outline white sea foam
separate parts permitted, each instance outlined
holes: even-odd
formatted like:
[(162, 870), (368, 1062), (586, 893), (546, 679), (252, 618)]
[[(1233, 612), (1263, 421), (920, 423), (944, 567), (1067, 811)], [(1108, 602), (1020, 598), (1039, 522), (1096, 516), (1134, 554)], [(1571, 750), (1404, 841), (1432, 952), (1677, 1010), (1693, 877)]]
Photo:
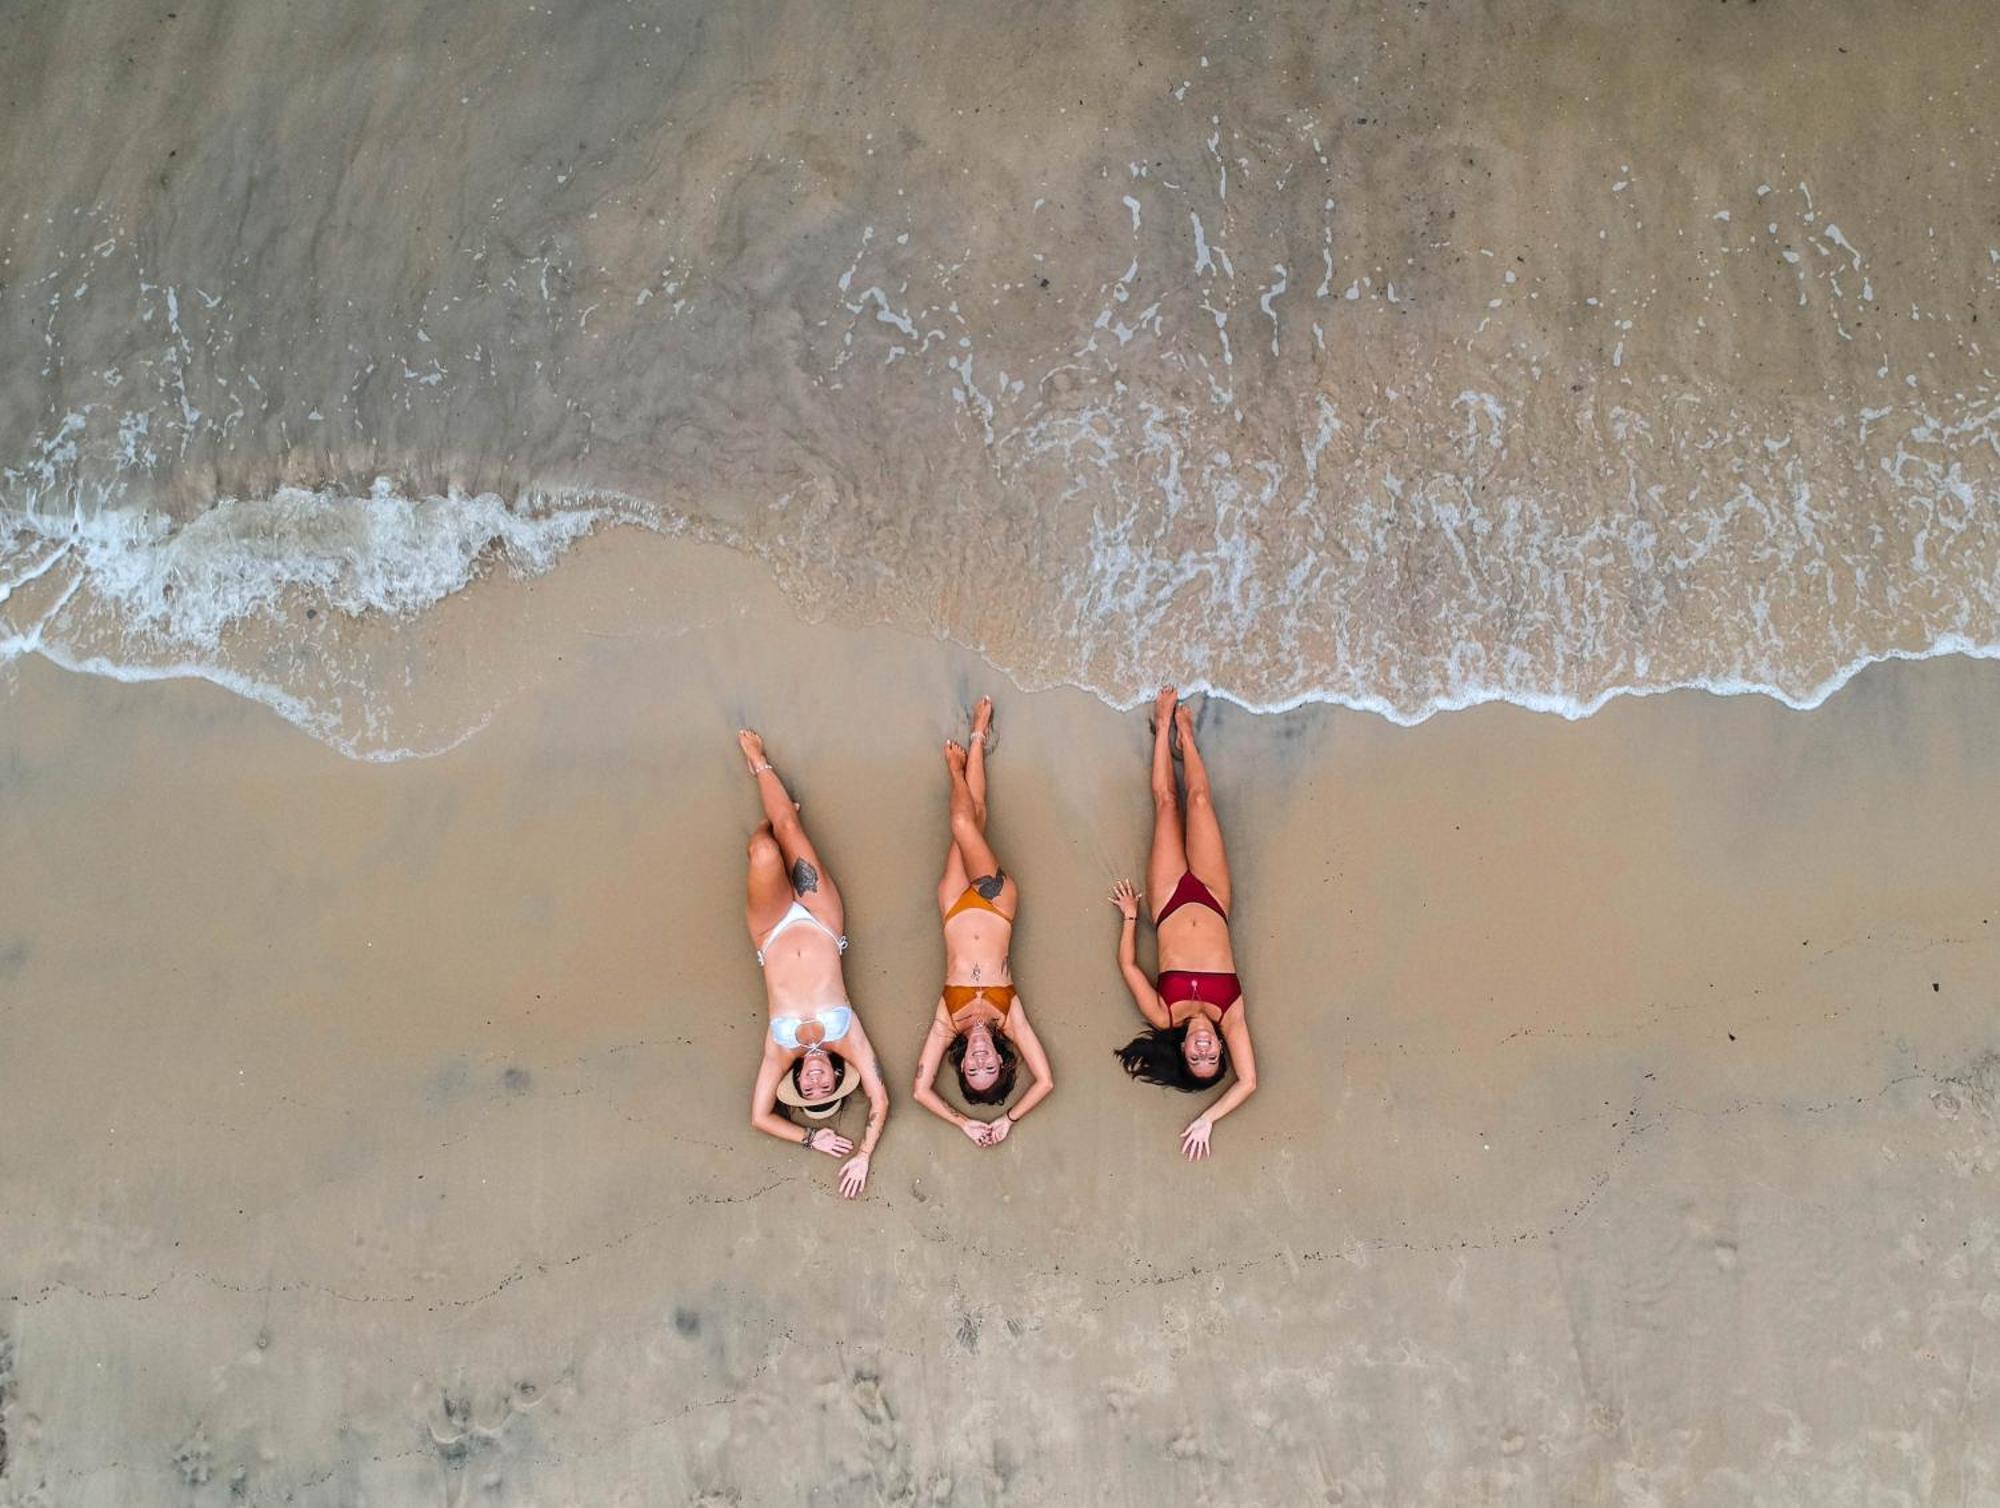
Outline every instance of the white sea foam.
[[(1352, 507), (1343, 537), (1288, 538), (1271, 527), (1312, 504), (1325, 452), (1348, 432), (1333, 406), (1322, 398), (1288, 465), (1220, 451), (1189, 453), (1185, 424), (1146, 404), (1130, 419), (1088, 408), (1025, 436), (1028, 455), (1063, 456), (1099, 497), (1081, 559), (1062, 588), (1076, 615), (1051, 655), (1022, 658), (1022, 646), (985, 646), (1002, 670), (1031, 685), (1070, 684), (1122, 709), (1141, 704), (1148, 669), (1259, 713), (1319, 703), (1367, 711), (1402, 725), (1494, 701), (1577, 720), (1620, 698), (1682, 690), (1769, 697), (1796, 710), (1817, 707), (1871, 663), (1951, 656), (2000, 659), (2000, 641), (1954, 627), (1913, 648), (1856, 648), (1808, 683), (1782, 673), (1799, 648), (1744, 633), (1718, 670), (1651, 677), (1651, 654), (1635, 652), (1622, 675), (1571, 690), (1550, 679), (1587, 660), (1605, 632), (1597, 617), (1631, 610), (1580, 569), (1586, 558), (1617, 551), (1629, 592), (1663, 577), (1686, 578), (1728, 538), (1753, 526), (1766, 556), (1800, 581), (1825, 571), (1823, 529), (1788, 436), (1756, 443), (1792, 490), (1780, 500), (1745, 491), (1672, 521), (1614, 509), (1580, 539), (1564, 538), (1541, 507), (1511, 495), (1477, 507), (1456, 488), (1380, 472), (1384, 498)], [(353, 680), (299, 684), (231, 653), (232, 637), (247, 627), (293, 621), (307, 607), (362, 619), (410, 620), (469, 587), (495, 566), (525, 576), (550, 570), (579, 539), (612, 522), (660, 527), (660, 510), (613, 495), (548, 495), (512, 503), (492, 493), (404, 497), (384, 478), (364, 496), (284, 487), (267, 499), (226, 498), (178, 525), (158, 511), (106, 502), (0, 509), (0, 663), (34, 654), (68, 671), (134, 682), (196, 677), (268, 707), (302, 730), (357, 759), (390, 760), (442, 753), (478, 731), (484, 716), (413, 742), (377, 719)], [(1396, 672), (1373, 685), (1354, 665), (1398, 640), (1394, 622), (1367, 627), (1341, 616), (1361, 592), (1382, 595), (1371, 573), (1407, 556), (1417, 539), (1448, 575), (1464, 624), (1413, 682)], [(1991, 409), (1980, 405), (1910, 422), (1880, 466), (1898, 496), (1920, 499), (1919, 551), (1959, 539), (1991, 504), (1958, 470), (1909, 448), (1990, 435)], [(1467, 389), (1454, 401), (1459, 431), (1448, 443), (1463, 460), (1505, 454), (1511, 414), (1496, 395)], [(1482, 583), (1500, 565), (1516, 631), (1555, 643), (1554, 662), (1497, 638)], [(1649, 443), (1646, 417), (1616, 409), (1606, 421), (1626, 445)], [(1292, 684), (1261, 695), (1275, 653), (1291, 657)], [(1894, 563), (1850, 561), (1857, 591)], [(1152, 480), (1143, 495), (1116, 481), (1137, 460)], [(76, 430), (59, 426), (43, 453), (67, 454)], [(1868, 409), (1855, 424), (1863, 438), (1887, 411)], [(329, 684), (364, 698), (359, 708), (328, 695)], [(1088, 662), (1117, 669), (1114, 682), (1085, 668)], [(951, 367), (969, 388), (969, 358)], [(1208, 533), (1206, 548), (1176, 543)], [(1310, 638), (1311, 655), (1285, 648)]]
[(496, 564), (520, 576), (545, 572), (570, 546), (611, 518), (654, 524), (655, 517), (626, 500), (541, 498), (529, 505), (510, 504), (492, 493), (404, 497), (384, 478), (365, 496), (284, 487), (267, 499), (225, 499), (178, 525), (154, 509), (113, 505), (0, 509), (0, 665), (33, 654), (67, 670), (128, 682), (200, 678), (268, 707), (290, 722), (353, 757), (380, 760), (437, 754), (464, 741), (484, 720), (416, 747), (386, 737), (371, 706), (333, 708), (325, 688), (339, 681), (339, 666), (305, 686), (247, 668), (231, 642), (236, 633), (276, 623), (285, 612), (329, 611), (350, 617), (411, 618), (459, 592)]
[[(1316, 705), (1335, 706), (1376, 715), (1399, 726), (1415, 727), (1440, 714), (1500, 703), (1574, 722), (1590, 717), (1621, 698), (1647, 698), (1675, 692), (1698, 692), (1722, 697), (1763, 696), (1801, 713), (1816, 710), (1870, 666), (1901, 662), (1918, 662), (1956, 656), (1977, 660), (2000, 660), (2000, 641), (1977, 641), (1958, 634), (1945, 634), (1919, 649), (1888, 649), (1857, 656), (1817, 683), (1801, 690), (1749, 677), (1725, 676), (1607, 686), (1588, 698), (1472, 682), (1429, 699), (1413, 709), (1378, 696), (1309, 689), (1281, 698), (1260, 700), (1203, 679), (1178, 683), (1181, 697), (1207, 695), (1259, 714), (1281, 714)], [(1130, 711), (1151, 701), (1151, 693), (1123, 694), (1079, 680), (1058, 682), (1092, 695), (1117, 710)]]
[(23, 581), (65, 562), (77, 571), (94, 600), (118, 611), (128, 629), (183, 647), (214, 648), (228, 627), (272, 609), (289, 592), (302, 589), (323, 606), (354, 616), (373, 611), (402, 616), (421, 611), (463, 588), (496, 555), (518, 572), (539, 573), (598, 524), (605, 510), (594, 506), (570, 506), (534, 515), (518, 511), (493, 494), (401, 498), (385, 478), (365, 498), (282, 487), (269, 499), (224, 499), (179, 527), (154, 510), (114, 507), (60, 514), (37, 511), (0, 512), (0, 561), (47, 550), (48, 556)]

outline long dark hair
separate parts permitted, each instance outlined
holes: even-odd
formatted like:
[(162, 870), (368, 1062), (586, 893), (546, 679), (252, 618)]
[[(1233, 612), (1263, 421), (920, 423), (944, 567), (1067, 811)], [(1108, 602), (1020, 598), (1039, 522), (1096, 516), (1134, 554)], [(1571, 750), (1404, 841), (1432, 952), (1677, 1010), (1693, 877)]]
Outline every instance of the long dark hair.
[(1000, 1062), (999, 1074), (993, 1084), (983, 1091), (973, 1089), (966, 1081), (963, 1066), (968, 1039), (968, 1032), (959, 1032), (953, 1038), (947, 1050), (947, 1057), (957, 1074), (960, 1091), (967, 1101), (974, 1104), (993, 1105), (1004, 1103), (1010, 1095), (1015, 1084), (1018, 1052), (1001, 1031), (995, 1030), (991, 1034), (995, 1052)]
[(1150, 1027), (1115, 1051), (1127, 1073), (1135, 1079), (1191, 1093), (1211, 1090), (1229, 1069), (1228, 1049), (1218, 1040), (1219, 1061), (1216, 1073), (1207, 1079), (1198, 1077), (1190, 1070), (1182, 1053), (1188, 1025), (1184, 1024), (1164, 1028)]
[[(845, 1059), (839, 1054), (831, 1050), (826, 1050), (825, 1055), (829, 1062), (834, 1074), (836, 1087), (840, 1084), (845, 1073), (846, 1065)], [(802, 1054), (792, 1065), (790, 1072), (794, 1089), (803, 1095), (804, 1091), (800, 1082), (800, 1072), (806, 1057)], [(826, 1101), (819, 1101), (814, 1104), (822, 1104)]]

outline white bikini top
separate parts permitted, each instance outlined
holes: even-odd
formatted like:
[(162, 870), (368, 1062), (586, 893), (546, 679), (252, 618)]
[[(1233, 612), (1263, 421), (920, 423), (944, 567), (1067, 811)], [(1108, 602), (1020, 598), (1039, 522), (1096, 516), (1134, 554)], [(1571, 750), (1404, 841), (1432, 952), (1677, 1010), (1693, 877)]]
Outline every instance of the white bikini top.
[[(772, 1040), (785, 1051), (794, 1051), (814, 1047), (825, 1047), (843, 1039), (852, 1026), (853, 1014), (850, 1006), (844, 1004), (820, 1007), (813, 1015), (776, 1017), (770, 1021)], [(815, 1027), (819, 1029), (817, 1036), (810, 1030)]]

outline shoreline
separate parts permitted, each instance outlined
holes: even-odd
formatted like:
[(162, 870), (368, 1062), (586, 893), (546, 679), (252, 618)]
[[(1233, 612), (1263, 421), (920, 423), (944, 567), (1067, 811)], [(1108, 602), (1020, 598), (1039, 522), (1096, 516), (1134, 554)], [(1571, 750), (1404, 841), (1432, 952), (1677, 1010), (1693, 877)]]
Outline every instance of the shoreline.
[[(641, 579), (658, 571), (650, 555), (688, 556), (671, 568), (680, 573), (710, 564), (725, 573), (775, 591), (782, 590), (773, 565), (752, 549), (680, 533), (676, 524), (629, 516), (594, 520), (527, 567), (496, 561), (491, 540), (464, 562), (462, 578), (441, 585), (415, 609), (370, 602), (358, 610), (299, 581), (280, 584), (259, 597), (260, 605), (216, 620), (222, 636), (207, 643), (172, 638), (159, 643), (160, 663), (131, 663), (46, 643), (47, 619), (0, 642), (0, 673), (24, 657), (36, 657), (64, 671), (129, 684), (190, 679), (203, 681), (262, 705), (299, 730), (352, 758), (376, 762), (437, 757), (477, 734), (492, 714), (447, 736), (433, 748), (368, 748), (339, 731), (340, 715), (315, 706), (312, 693), (259, 679), (241, 667), (279, 637), (311, 635), (307, 614), (337, 613), (351, 621), (351, 632), (366, 641), (437, 630), (426, 625), (431, 615), (450, 612), (454, 600), (537, 585), (558, 592), (577, 557), (612, 550), (614, 540), (638, 547), (630, 570)], [(1764, 697), (1794, 712), (1814, 712), (1873, 667), (1956, 658), (1983, 661), (2000, 659), (2000, 640), (1986, 642), (1955, 631), (1938, 634), (1926, 646), (1874, 649), (1848, 659), (1804, 692), (1742, 676), (1708, 676), (1654, 685), (1615, 685), (1586, 698), (1484, 685), (1464, 688), (1408, 714), (1384, 697), (1313, 690), (1265, 703), (1195, 676), (1182, 687), (1187, 696), (1215, 697), (1254, 715), (1280, 716), (1311, 707), (1361, 712), (1400, 728), (1415, 728), (1441, 715), (1500, 705), (1576, 723), (1595, 716), (1619, 701), (1694, 691), (1717, 697)], [(1150, 700), (1150, 689), (1127, 698), (1076, 677), (1024, 684), (1016, 672), (943, 631), (893, 623), (869, 624), (836, 609), (824, 621), (848, 629), (881, 627), (921, 642), (940, 640), (987, 663), (993, 675), (1023, 694), (1069, 689), (1090, 696), (1115, 713), (1130, 712)], [(645, 632), (649, 626), (643, 612), (612, 608), (599, 632)], [(15, 589), (31, 585), (54, 567), (53, 556), (12, 583)], [(623, 498), (619, 506), (645, 507)], [(595, 503), (579, 511), (603, 512)]]

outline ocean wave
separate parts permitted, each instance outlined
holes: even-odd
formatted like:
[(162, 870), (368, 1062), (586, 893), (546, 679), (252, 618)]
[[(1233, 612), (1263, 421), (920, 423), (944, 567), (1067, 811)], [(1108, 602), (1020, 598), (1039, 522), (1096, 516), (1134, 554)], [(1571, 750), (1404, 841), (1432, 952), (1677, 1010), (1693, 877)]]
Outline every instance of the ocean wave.
[[(227, 498), (178, 524), (158, 510), (123, 505), (0, 509), (0, 664), (32, 654), (67, 671), (132, 683), (197, 678), (267, 707), (301, 730), (355, 759), (386, 761), (443, 754), (486, 726), (493, 708), (474, 709), (414, 742), (384, 709), (379, 672), (336, 646), (274, 657), (271, 644), (325, 613), (395, 635), (497, 571), (519, 579), (550, 572), (578, 542), (608, 528), (637, 527), (651, 534), (689, 532), (658, 507), (623, 495), (543, 492), (511, 501), (492, 493), (406, 496), (383, 477), (365, 494), (283, 487), (266, 499)], [(1758, 670), (1618, 679), (1578, 689), (1452, 674), (1454, 665), (1478, 666), (1489, 649), (1454, 645), (1419, 696), (1372, 690), (1354, 667), (1291, 661), (1294, 686), (1272, 696), (1216, 665), (1247, 653), (1243, 638), (1271, 626), (1240, 610), (1247, 561), (1223, 571), (1195, 556), (1138, 559), (1131, 539), (1099, 540), (1081, 571), (1125, 584), (1122, 607), (1076, 596), (1093, 629), (1084, 642), (974, 643), (1002, 671), (1029, 688), (1068, 684), (1122, 710), (1142, 704), (1154, 679), (1178, 679), (1185, 694), (1206, 693), (1263, 714), (1317, 704), (1343, 706), (1409, 727), (1439, 714), (1497, 702), (1568, 719), (1587, 718), (1615, 700), (1684, 690), (1768, 697), (1798, 711), (1818, 707), (1870, 664), (1941, 657), (2000, 658), (2000, 640), (1953, 629), (1931, 633), (1921, 644), (1860, 647), (1811, 680)], [(1160, 609), (1190, 580), (1202, 580), (1229, 599), (1198, 609), (1213, 631), (1207, 643), (1162, 642)], [(1117, 681), (1095, 680), (1082, 663), (1107, 651), (1106, 628), (1114, 628)], [(782, 536), (748, 546), (765, 555), (800, 543)], [(776, 574), (797, 576), (811, 565), (786, 554)], [(1298, 650), (1281, 639), (1266, 644), (1262, 661)], [(849, 617), (837, 592), (820, 606)]]
[(288, 593), (305, 593), (315, 605), (355, 616), (371, 612), (411, 616), (464, 588), (495, 557), (520, 574), (539, 574), (608, 516), (602, 504), (576, 504), (526, 511), (492, 494), (402, 497), (388, 478), (378, 478), (366, 497), (286, 486), (267, 499), (224, 499), (180, 525), (152, 509), (107, 507), (56, 514), (32, 510), (0, 511), (0, 601), (65, 563), (95, 600), (119, 613), (128, 632), (181, 647), (214, 648), (231, 626), (273, 610)]
[(155, 508), (75, 501), (66, 512), (37, 506), (0, 508), (0, 664), (33, 654), (69, 671), (133, 683), (188, 678), (204, 680), (268, 707), (290, 723), (353, 758), (389, 760), (442, 753), (482, 727), (489, 712), (418, 745), (401, 744), (386, 723), (365, 669), (339, 663), (339, 652), (274, 656), (273, 635), (327, 613), (353, 621), (409, 622), (498, 568), (520, 578), (542, 574), (575, 544), (613, 519), (657, 525), (658, 519), (625, 499), (541, 497), (511, 503), (492, 493), (405, 497), (384, 477), (365, 495), (287, 487), (264, 499), (226, 498), (179, 524)]

